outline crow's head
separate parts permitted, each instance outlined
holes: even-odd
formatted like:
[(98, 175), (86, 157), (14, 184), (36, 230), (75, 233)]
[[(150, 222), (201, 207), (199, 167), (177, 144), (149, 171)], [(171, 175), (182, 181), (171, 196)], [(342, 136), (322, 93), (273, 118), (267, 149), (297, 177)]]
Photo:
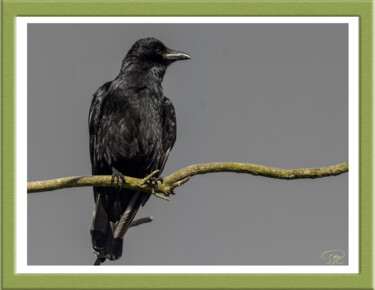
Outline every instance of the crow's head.
[(139, 40), (135, 42), (125, 57), (125, 61), (128, 60), (134, 63), (134, 62), (141, 63), (146, 66), (155, 66), (161, 65), (166, 67), (173, 62), (179, 60), (183, 60), (190, 59), (189, 55), (180, 51), (170, 49), (165, 46), (162, 42), (155, 38), (145, 38)]

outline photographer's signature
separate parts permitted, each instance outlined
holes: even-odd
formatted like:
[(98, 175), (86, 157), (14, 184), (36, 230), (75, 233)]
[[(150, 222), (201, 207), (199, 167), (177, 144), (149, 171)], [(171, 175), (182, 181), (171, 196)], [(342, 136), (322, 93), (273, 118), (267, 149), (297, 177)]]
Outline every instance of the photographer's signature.
[(332, 249), (334, 250), (329, 250), (322, 253), (321, 255), (321, 259), (327, 262), (325, 263), (328, 264), (333, 265), (336, 264), (343, 264), (343, 262), (342, 260), (345, 256), (345, 252), (342, 250), (336, 249)]

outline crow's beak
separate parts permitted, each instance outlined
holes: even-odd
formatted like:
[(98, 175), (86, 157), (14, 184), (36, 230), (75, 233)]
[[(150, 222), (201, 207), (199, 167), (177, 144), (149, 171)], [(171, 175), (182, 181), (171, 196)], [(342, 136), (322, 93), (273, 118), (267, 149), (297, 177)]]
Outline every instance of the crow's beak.
[(175, 50), (172, 50), (168, 49), (166, 53), (163, 56), (165, 60), (175, 61), (180, 60), (186, 60), (192, 58), (189, 55), (183, 52)]

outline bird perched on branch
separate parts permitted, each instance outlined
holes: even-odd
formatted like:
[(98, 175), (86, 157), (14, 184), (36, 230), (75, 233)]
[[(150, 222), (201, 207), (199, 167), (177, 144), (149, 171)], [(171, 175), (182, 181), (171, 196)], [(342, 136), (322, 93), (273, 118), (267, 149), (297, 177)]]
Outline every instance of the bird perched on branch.
[(172, 102), (164, 96), (162, 85), (163, 78), (168, 66), (175, 61), (188, 59), (191, 57), (185, 53), (167, 48), (163, 43), (154, 38), (145, 38), (135, 42), (128, 52), (123, 60), (120, 72), (115, 79), (104, 84), (94, 93), (89, 115), (90, 151), (93, 175), (112, 175), (112, 180), (117, 182), (117, 187), (94, 187), (95, 207), (91, 231), (93, 250), (97, 257), (95, 265), (99, 265), (107, 259), (116, 260), (122, 256), (123, 239), (140, 206), (145, 204), (151, 194), (121, 188), (121, 184), (126, 181), (123, 175), (142, 178), (157, 170), (162, 171), (176, 139), (176, 121), (175, 112)]

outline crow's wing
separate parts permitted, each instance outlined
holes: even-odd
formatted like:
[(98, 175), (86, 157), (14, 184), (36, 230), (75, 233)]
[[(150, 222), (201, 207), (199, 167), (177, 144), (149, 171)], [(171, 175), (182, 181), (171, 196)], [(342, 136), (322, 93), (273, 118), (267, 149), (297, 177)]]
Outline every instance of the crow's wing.
[(111, 81), (106, 83), (102, 86), (94, 93), (93, 98), (90, 109), (88, 122), (89, 126), (90, 142), (90, 155), (92, 166), (92, 173), (97, 175), (98, 165), (98, 153), (100, 145), (97, 141), (100, 124), (100, 122), (102, 115), (102, 105), (104, 100), (107, 96), (108, 90), (112, 83)]
[(173, 105), (171, 101), (166, 96), (164, 99), (164, 109), (163, 132), (163, 153), (161, 159), (161, 163), (159, 167), (161, 173), (163, 170), (165, 165), (168, 158), (170, 152), (175, 142), (176, 138), (176, 119), (175, 110)]
[[(162, 154), (158, 168), (159, 170), (159, 177), (163, 170), (168, 158), (170, 152), (175, 142), (176, 138), (177, 129), (176, 124), (176, 117), (175, 110), (173, 104), (170, 99), (164, 96), (163, 109), (163, 138), (162, 140), (163, 150)], [(143, 201), (142, 206), (147, 202), (150, 196), (150, 195)]]
[[(97, 156), (98, 148), (98, 134), (100, 125), (100, 121), (102, 113), (102, 108), (103, 100), (106, 98), (108, 90), (111, 85), (111, 82), (107, 82), (94, 93), (89, 113), (88, 123), (89, 127), (90, 157), (92, 165), (92, 174), (97, 174), (98, 168), (98, 160)], [(94, 252), (96, 252), (97, 257), (103, 261), (106, 259), (106, 255), (105, 248), (110, 225), (106, 213), (102, 204), (100, 194), (97, 188), (93, 188), (96, 206), (94, 212), (92, 225), (90, 231), (91, 231), (93, 248)]]

